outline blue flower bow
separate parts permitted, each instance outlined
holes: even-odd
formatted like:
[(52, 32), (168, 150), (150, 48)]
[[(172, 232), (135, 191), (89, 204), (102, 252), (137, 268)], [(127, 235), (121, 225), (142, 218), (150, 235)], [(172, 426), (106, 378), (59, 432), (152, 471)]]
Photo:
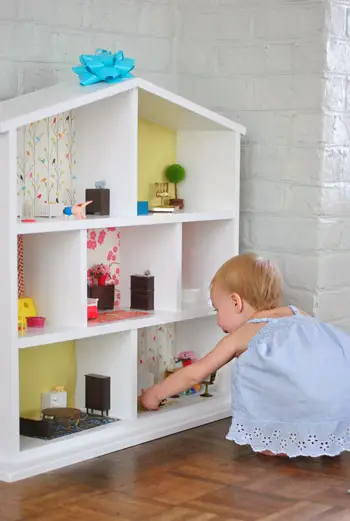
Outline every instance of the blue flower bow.
[(79, 76), (81, 85), (85, 86), (94, 84), (103, 81), (109, 83), (113, 83), (134, 77), (130, 72), (135, 66), (135, 59), (125, 58), (122, 50), (115, 53), (102, 49), (97, 49), (94, 55), (81, 55), (80, 58), (81, 66), (73, 67), (73, 71)]

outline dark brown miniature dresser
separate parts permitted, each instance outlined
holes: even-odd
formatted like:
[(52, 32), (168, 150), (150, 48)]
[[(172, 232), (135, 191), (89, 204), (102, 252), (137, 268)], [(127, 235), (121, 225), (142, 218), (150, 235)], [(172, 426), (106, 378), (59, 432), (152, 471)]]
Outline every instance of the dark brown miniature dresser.
[(86, 201), (92, 201), (92, 203), (86, 207), (86, 215), (95, 215), (108, 216), (110, 213), (110, 190), (105, 188), (92, 188), (90, 189), (86, 189), (85, 193)]
[(154, 310), (154, 276), (151, 276), (149, 272), (145, 272), (145, 275), (131, 275), (131, 286), (130, 290), (131, 294), (131, 300), (130, 305), (131, 309), (146, 310)]
[(105, 376), (96, 374), (89, 374), (85, 376), (85, 405), (87, 412), (94, 413), (94, 411), (100, 411), (102, 417), (106, 412), (106, 416), (108, 416), (110, 408), (110, 404), (111, 396), (110, 386), (111, 380), (109, 376)]

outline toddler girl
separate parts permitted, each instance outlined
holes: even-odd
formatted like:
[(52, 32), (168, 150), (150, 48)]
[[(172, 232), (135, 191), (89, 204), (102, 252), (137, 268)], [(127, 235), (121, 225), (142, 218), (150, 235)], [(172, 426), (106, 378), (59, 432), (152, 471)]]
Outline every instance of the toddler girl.
[(281, 307), (281, 281), (278, 271), (271, 261), (262, 259), (254, 254), (247, 254), (233, 257), (218, 270), (211, 283), (211, 300), (217, 312), (218, 325), (227, 334), (211, 352), (195, 363), (178, 371), (160, 383), (150, 388), (141, 397), (142, 405), (148, 409), (157, 409), (162, 400), (205, 380), (211, 374), (232, 360), (232, 422), (227, 438), (239, 444), (249, 444), (254, 451), (270, 455), (303, 456), (317, 457), (321, 455), (335, 456), (350, 448), (350, 337), (339, 329), (321, 322), (292, 306)]

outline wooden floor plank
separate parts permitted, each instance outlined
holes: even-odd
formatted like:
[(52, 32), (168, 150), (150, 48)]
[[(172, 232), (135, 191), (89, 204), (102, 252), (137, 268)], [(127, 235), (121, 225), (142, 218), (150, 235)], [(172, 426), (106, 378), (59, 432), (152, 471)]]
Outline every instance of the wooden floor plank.
[(350, 521), (350, 495), (346, 493), (350, 486), (350, 454), (345, 454), (338, 458), (300, 459), (291, 460), (255, 455), (248, 447), (239, 447), (224, 439), (230, 422), (222, 421), (136, 447), (31, 479), (12, 484), (0, 484), (0, 521), (139, 521)]

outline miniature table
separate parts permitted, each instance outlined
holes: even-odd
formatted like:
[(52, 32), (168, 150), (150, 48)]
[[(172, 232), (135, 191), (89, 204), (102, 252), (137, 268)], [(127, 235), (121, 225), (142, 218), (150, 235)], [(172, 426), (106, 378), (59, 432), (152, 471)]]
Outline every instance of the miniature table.
[(43, 419), (47, 419), (52, 418), (56, 421), (66, 424), (68, 429), (70, 428), (70, 422), (76, 421), (76, 426), (78, 426), (81, 415), (81, 410), (74, 408), (65, 408), (58, 407), (54, 408), (47, 408), (42, 411)]

